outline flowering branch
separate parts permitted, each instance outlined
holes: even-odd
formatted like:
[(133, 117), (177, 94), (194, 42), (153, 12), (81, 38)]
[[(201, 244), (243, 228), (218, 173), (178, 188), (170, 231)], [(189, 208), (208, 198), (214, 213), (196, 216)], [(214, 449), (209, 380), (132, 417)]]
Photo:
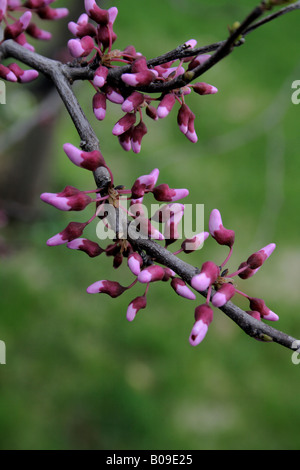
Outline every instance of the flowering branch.
[[(0, 64), (0, 76), (6, 80), (23, 82), (35, 79), (37, 71), (42, 73), (54, 83), (81, 139), (80, 149), (69, 143), (64, 144), (64, 152), (75, 165), (93, 172), (97, 188), (83, 192), (69, 185), (59, 193), (42, 193), (42, 200), (61, 210), (78, 211), (93, 203), (97, 204), (95, 214), (86, 223), (72, 222), (61, 232), (48, 240), (49, 247), (66, 243), (68, 248), (83, 251), (93, 258), (103, 253), (113, 257), (113, 265), (116, 269), (127, 258), (128, 267), (137, 278), (126, 288), (116, 281), (100, 280), (88, 287), (87, 293), (105, 293), (115, 298), (139, 282), (146, 285), (144, 295), (134, 299), (128, 306), (127, 319), (132, 322), (139, 310), (146, 308), (146, 297), (151, 283), (158, 281), (169, 282), (176, 294), (194, 301), (196, 296), (193, 290), (205, 297), (206, 302), (195, 309), (195, 321), (189, 341), (194, 347), (202, 341), (213, 318), (212, 305), (225, 313), (248, 335), (260, 341), (276, 342), (290, 349), (296, 349), (296, 339), (266, 324), (262, 320), (276, 321), (279, 317), (267, 307), (262, 299), (251, 297), (236, 288), (232, 277), (250, 278), (257, 272), (276, 248), (272, 243), (251, 255), (231, 275), (225, 267), (232, 254), (235, 237), (234, 231), (224, 228), (220, 214), (216, 209), (211, 213), (208, 232), (203, 232), (183, 241), (179, 250), (172, 254), (168, 247), (178, 239), (177, 227), (183, 215), (185, 205), (173, 202), (188, 196), (187, 189), (172, 189), (166, 184), (157, 185), (158, 169), (138, 178), (130, 189), (115, 185), (112, 172), (101, 154), (98, 137), (85, 115), (71, 87), (74, 80), (82, 79), (90, 81), (94, 90), (93, 107), (96, 118), (101, 121), (105, 117), (106, 99), (121, 105), (124, 116), (115, 124), (113, 131), (124, 150), (141, 151), (141, 141), (147, 130), (142, 118), (142, 108), (153, 119), (164, 118), (170, 113), (176, 101), (181, 105), (178, 114), (179, 129), (193, 142), (197, 141), (194, 125), (195, 116), (185, 103), (185, 96), (193, 90), (200, 95), (217, 93), (217, 89), (205, 83), (190, 84), (243, 43), (243, 37), (264, 24), (286, 13), (300, 8), (299, 1), (255, 23), (266, 10), (287, 1), (269, 0), (261, 2), (241, 24), (234, 24), (227, 40), (196, 49), (196, 40), (191, 40), (168, 53), (148, 61), (131, 46), (121, 51), (112, 51), (112, 45), (116, 38), (113, 28), (118, 9), (101, 10), (94, 0), (85, 0), (86, 14), (81, 15), (77, 22), (69, 22), (69, 29), (77, 37), (68, 43), (70, 53), (76, 60), (71, 64), (63, 64), (35, 53), (23, 37), (28, 28), (37, 37), (46, 36), (30, 24), (32, 9), (43, 18), (63, 17), (67, 12), (54, 10), (48, 6), (54, 0), (29, 0), (22, 6), (17, 2), (11, 4), (4, 0), (0, 0), (0, 21), (6, 17), (7, 8), (23, 11), (23, 7), (28, 10), (11, 25), (7, 24), (4, 33), (4, 39), (0, 45), (0, 60), (14, 58), (35, 69), (26, 73), (14, 63), (6, 67)], [(190, 253), (199, 248), (210, 235), (218, 244), (229, 247), (229, 254), (220, 266), (208, 260), (198, 269), (177, 257), (181, 252)], [(99, 218), (115, 232), (115, 242), (103, 249), (97, 243), (81, 237), (86, 225)], [(150, 192), (157, 201), (167, 203), (150, 219), (144, 215), (142, 201)], [(235, 294), (241, 295), (249, 301), (249, 311), (245, 312), (230, 301)], [(162, 92), (157, 109), (150, 104), (156, 99), (143, 93)], [(154, 227), (153, 222), (165, 223), (164, 235)], [(125, 198), (130, 201), (129, 211), (123, 207), (120, 201)], [(113, 61), (122, 61), (122, 66), (111, 66)], [(152, 239), (165, 240), (164, 247)], [(135, 126), (137, 114), (141, 121)], [(172, 66), (178, 58), (181, 64)], [(216, 51), (210, 56), (204, 55)]]

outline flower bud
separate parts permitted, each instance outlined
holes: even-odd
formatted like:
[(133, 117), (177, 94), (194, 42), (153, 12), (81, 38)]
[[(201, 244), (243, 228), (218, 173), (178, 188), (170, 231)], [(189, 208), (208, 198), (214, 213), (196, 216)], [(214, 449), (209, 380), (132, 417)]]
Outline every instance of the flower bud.
[(206, 83), (202, 82), (195, 83), (192, 87), (194, 91), (195, 92), (200, 95), (205, 95), (214, 94), (218, 92), (218, 89), (215, 87)]
[(193, 237), (192, 239), (187, 239), (182, 242), (181, 247), (184, 253), (188, 254), (193, 252), (201, 248), (202, 248), (204, 241), (209, 237), (209, 233), (207, 232), (201, 232)]
[(36, 12), (41, 19), (48, 20), (58, 20), (62, 18), (63, 18), (69, 14), (69, 10), (66, 8), (58, 8), (54, 9), (49, 7), (50, 6), (46, 6), (42, 8), (39, 8)]
[(93, 50), (95, 46), (93, 38), (89, 36), (85, 36), (82, 38), (72, 39), (68, 41), (68, 48), (71, 55), (75, 58), (87, 57)]
[(227, 303), (235, 294), (235, 288), (231, 283), (227, 283), (222, 285), (214, 295), (212, 299), (212, 304), (216, 307), (221, 307)]
[(140, 297), (136, 297), (129, 305), (127, 310), (126, 317), (128, 321), (133, 321), (136, 316), (137, 313), (142, 309), (146, 308), (147, 302), (146, 296), (138, 296)]
[(98, 92), (93, 96), (92, 106), (93, 104), (93, 110), (94, 114), (97, 119), (97, 120), (101, 121), (105, 118), (106, 112), (106, 96), (104, 93)]
[(91, 294), (102, 293), (108, 294), (110, 297), (115, 298), (121, 295), (127, 288), (120, 285), (118, 282), (105, 280), (100, 280), (102, 281), (98, 281), (91, 285), (87, 288), (87, 293)]
[(164, 95), (157, 109), (157, 114), (159, 118), (164, 118), (170, 113), (172, 109), (175, 104), (176, 100), (174, 93), (169, 93), (165, 95)]
[(249, 298), (250, 308), (250, 309), (254, 311), (258, 311), (265, 320), (274, 321), (278, 321), (279, 319), (278, 315), (270, 310), (266, 305), (263, 299), (255, 298)]
[(85, 238), (77, 238), (67, 243), (67, 247), (70, 249), (79, 250), (84, 252), (89, 255), (88, 256), (93, 258), (94, 257), (98, 256), (105, 251), (97, 244), (98, 243), (92, 241)]
[(100, 151), (97, 150), (89, 152), (82, 151), (82, 150), (69, 143), (63, 145), (64, 151), (70, 160), (77, 166), (81, 167), (90, 171), (95, 171), (99, 167), (103, 166), (107, 167), (105, 161)]
[(145, 124), (141, 121), (140, 121), (138, 125), (137, 125), (132, 128), (131, 137), (131, 147), (134, 153), (138, 154), (141, 150), (141, 145), (142, 139), (147, 133), (147, 128)]
[(212, 237), (216, 240), (218, 244), (222, 245), (226, 245), (232, 247), (234, 243), (235, 237), (235, 232), (231, 230), (225, 228), (222, 224), (222, 220), (220, 212), (215, 208), (211, 213), (209, 221), (209, 231)]
[(154, 169), (150, 174), (140, 176), (134, 183), (131, 189), (132, 197), (134, 199), (138, 199), (144, 196), (145, 190), (152, 190), (157, 181), (159, 175), (159, 171), (158, 169)]
[(15, 74), (7, 67), (1, 64), (0, 65), (0, 78), (4, 79), (8, 81), (15, 82), (18, 80)]
[(97, 23), (101, 25), (107, 25), (109, 22), (109, 14), (107, 10), (102, 9), (96, 4), (95, 0), (85, 0), (84, 5), (85, 3), (85, 9), (89, 17)]
[(88, 36), (95, 37), (96, 33), (96, 29), (93, 25), (88, 22), (89, 18), (87, 14), (82, 14), (79, 18), (77, 22), (78, 23), (73, 22), (69, 22), (68, 24), (68, 28), (71, 33), (75, 36), (81, 38), (85, 36)]
[(171, 286), (178, 295), (191, 300), (195, 300), (196, 299), (196, 295), (191, 291), (183, 280), (179, 278), (173, 278), (171, 282)]
[(14, 74), (17, 78), (20, 83), (27, 83), (32, 81), (36, 79), (39, 75), (37, 71), (35, 70), (24, 70), (20, 68), (18, 64), (14, 63), (8, 65), (8, 67)]
[(119, 136), (131, 128), (131, 126), (135, 123), (136, 119), (136, 115), (133, 113), (126, 113), (115, 125), (112, 131), (113, 135)]
[(30, 35), (32, 37), (39, 40), (49, 40), (52, 38), (52, 34), (50, 32), (40, 29), (36, 24), (32, 23), (31, 22), (26, 30), (26, 33)]
[(162, 184), (160, 185), (155, 187), (152, 192), (156, 200), (163, 202), (173, 202), (180, 199), (188, 196), (190, 192), (186, 189), (174, 189), (170, 188), (167, 184)]
[(144, 96), (142, 93), (135, 91), (124, 101), (121, 107), (122, 111), (128, 113), (132, 112), (132, 111), (136, 112), (138, 108), (144, 101)]
[(189, 341), (192, 346), (196, 346), (203, 340), (206, 335), (208, 330), (208, 326), (209, 326), (213, 319), (213, 311), (211, 307), (206, 304), (198, 306), (195, 310), (195, 322), (190, 335)]
[(138, 276), (138, 281), (142, 283), (146, 283), (158, 281), (162, 280), (164, 277), (165, 273), (164, 269), (161, 266), (157, 265), (151, 265), (140, 272)]
[(208, 262), (203, 263), (200, 273), (195, 275), (191, 280), (191, 284), (193, 288), (200, 292), (203, 292), (217, 280), (220, 274), (220, 270), (218, 266), (214, 263), (210, 261), (206, 261)]
[(27, 29), (30, 23), (32, 17), (32, 13), (30, 11), (26, 11), (19, 19), (12, 24), (7, 26), (4, 30), (4, 38), (5, 40), (10, 39), (14, 39)]
[(63, 231), (55, 235), (49, 239), (47, 241), (47, 245), (50, 246), (55, 246), (59, 245), (64, 244), (80, 237), (82, 234), (87, 224), (87, 223), (72, 222), (68, 224), (68, 225)]
[(95, 86), (100, 88), (103, 87), (106, 82), (106, 80), (108, 73), (108, 68), (102, 65), (101, 65), (96, 69), (95, 74), (93, 79), (93, 83)]
[(262, 266), (262, 265), (266, 260), (273, 252), (276, 247), (275, 243), (271, 243), (257, 252), (251, 255), (247, 260), (247, 264), (252, 270), (256, 270)]
[(128, 257), (127, 263), (129, 268), (134, 275), (138, 276), (141, 271), (141, 267), (143, 266), (143, 260), (141, 256), (136, 252), (132, 252)]

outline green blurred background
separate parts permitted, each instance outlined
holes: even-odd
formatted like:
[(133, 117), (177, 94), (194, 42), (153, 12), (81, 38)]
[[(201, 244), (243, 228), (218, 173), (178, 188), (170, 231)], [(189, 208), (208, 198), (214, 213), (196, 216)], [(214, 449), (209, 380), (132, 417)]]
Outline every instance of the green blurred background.
[[(131, 324), (126, 321), (127, 304), (143, 291), (138, 287), (115, 300), (106, 296), (85, 294), (87, 286), (100, 279), (113, 279), (125, 284), (131, 279), (125, 265), (115, 272), (111, 266), (111, 259), (104, 257), (90, 259), (84, 253), (70, 251), (63, 246), (52, 248), (46, 246), (47, 239), (64, 228), (72, 220), (86, 220), (86, 214), (66, 214), (42, 204), (36, 192), (32, 200), (38, 214), (31, 220), (17, 218), (1, 229), (0, 312), (0, 338), (7, 343), (7, 365), (0, 366), (0, 449), (183, 449), (299, 449), (300, 402), (298, 396), (300, 367), (292, 364), (290, 351), (275, 344), (264, 344), (251, 339), (221, 312), (215, 310), (215, 318), (203, 343), (194, 349), (189, 345), (188, 338), (193, 321), (195, 303), (180, 298), (165, 284), (151, 285), (147, 306)], [(300, 107), (291, 103), (292, 81), (300, 79), (299, 35), (300, 12), (294, 12), (248, 35), (246, 44), (204, 76), (203, 80), (216, 86), (220, 92), (213, 96), (190, 95), (186, 102), (196, 114), (197, 145), (190, 143), (178, 130), (175, 112), (161, 122), (146, 121), (149, 131), (139, 155), (123, 152), (110, 130), (121, 115), (118, 106), (110, 104), (105, 122), (97, 122), (91, 111), (92, 88), (76, 83), (77, 95), (100, 139), (102, 152), (114, 172), (116, 183), (131, 186), (136, 177), (160, 167), (160, 183), (167, 182), (173, 187), (189, 187), (190, 195), (186, 202), (205, 204), (205, 223), (215, 206), (222, 212), (224, 226), (236, 230), (236, 246), (230, 265), (233, 269), (252, 252), (271, 242), (278, 244), (275, 252), (258, 274), (249, 281), (239, 281), (239, 287), (251, 295), (264, 298), (268, 306), (280, 315), (280, 321), (275, 326), (295, 337), (300, 337), (299, 294), (300, 258), (299, 239), (299, 119)], [(105, 7), (116, 5), (120, 11), (114, 27), (119, 37), (114, 47), (121, 49), (132, 43), (148, 58), (161, 54), (194, 37), (202, 45), (226, 38), (228, 24), (243, 19), (256, 4), (253, 0), (238, 2), (231, 0), (154, 0), (147, 2), (117, 0), (101, 4)], [(92, 190), (91, 175), (73, 166), (64, 155), (62, 145), (67, 141), (79, 146), (79, 140), (65, 111), (60, 108), (51, 124), (43, 123), (52, 132), (43, 149), (49, 153), (36, 185), (45, 180), (41, 191), (59, 192), (66, 184)], [(17, 118), (28, 122), (39, 102), (32, 86), (14, 86), (7, 87), (7, 105), (1, 107), (2, 144)], [(183, 258), (198, 266), (209, 259), (220, 263), (228, 252), (209, 239), (203, 251)], [(63, 33), (68, 20), (51, 25), (58, 49), (64, 45)], [(14, 145), (2, 149), (0, 167), (5, 169)], [(33, 165), (27, 165), (26, 182), (37, 179)], [(84, 2), (60, 0), (58, 6), (79, 6)], [(38, 50), (46, 53), (49, 46), (43, 45)], [(24, 153), (31, 151), (20, 141)], [(88, 234), (95, 239), (94, 226)], [(238, 304), (245, 309), (249, 306), (242, 301)]]

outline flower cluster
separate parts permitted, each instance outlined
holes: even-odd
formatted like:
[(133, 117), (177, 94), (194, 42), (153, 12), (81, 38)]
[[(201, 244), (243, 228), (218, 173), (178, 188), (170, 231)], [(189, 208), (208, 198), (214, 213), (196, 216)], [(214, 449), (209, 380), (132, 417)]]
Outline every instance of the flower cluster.
[[(215, 94), (218, 90), (214, 86), (201, 82), (185, 86), (163, 94), (155, 99), (138, 89), (151, 84), (164, 84), (182, 75), (187, 71), (191, 71), (210, 57), (208, 54), (188, 57), (178, 62), (174, 60), (152, 67), (148, 66), (147, 59), (132, 46), (128, 46), (123, 50), (113, 50), (112, 46), (117, 38), (113, 26), (119, 10), (115, 7), (106, 10), (99, 8), (94, 0), (85, 0), (85, 8), (86, 12), (79, 17), (78, 22), (69, 22), (69, 30), (77, 38), (69, 40), (68, 44), (69, 52), (75, 59), (86, 60), (95, 71), (91, 83), (95, 91), (92, 102), (94, 114), (98, 121), (102, 121), (106, 114), (107, 101), (120, 105), (124, 114), (113, 127), (112, 134), (118, 137), (121, 147), (126, 151), (140, 152), (142, 139), (147, 133), (147, 128), (144, 122), (143, 115), (143, 109), (147, 116), (156, 121), (165, 118), (173, 110), (176, 101), (179, 105), (177, 120), (180, 131), (194, 144), (198, 139), (194, 126), (195, 118), (194, 114), (185, 102), (185, 96), (193, 92), (202, 95)], [(118, 85), (109, 80), (109, 71), (115, 69), (117, 62), (124, 64), (127, 70), (121, 73)], [(195, 48), (197, 41), (190, 40), (185, 43), (185, 48)], [(158, 101), (158, 106), (154, 106), (155, 101)]]
[[(39, 19), (46, 20), (57, 20), (66, 16), (69, 11), (65, 8), (53, 8), (48, 6), (56, 0), (27, 0), (23, 3), (19, 0), (0, 0), (0, 29), (2, 22), (4, 25), (2, 42), (9, 39), (13, 40), (20, 45), (31, 51), (35, 50), (33, 45), (28, 42), (27, 35), (38, 40), (51, 40), (51, 32), (40, 29), (32, 19), (35, 13)], [(6, 66), (0, 63), (0, 78), (8, 81), (24, 83), (29, 82), (37, 78), (38, 72), (34, 70), (22, 70), (15, 62)], [(14, 16), (16, 13), (18, 17)]]
[[(196, 346), (202, 341), (213, 318), (213, 307), (222, 308), (236, 293), (249, 300), (249, 309), (247, 313), (258, 320), (278, 321), (278, 316), (268, 308), (262, 299), (251, 297), (237, 289), (232, 278), (237, 276), (244, 280), (253, 277), (276, 248), (273, 243), (252, 254), (232, 274), (225, 267), (231, 257), (235, 240), (235, 232), (224, 227), (220, 213), (216, 208), (211, 212), (209, 222), (209, 231), (199, 233), (192, 238), (183, 240), (179, 249), (172, 254), (176, 256), (182, 253), (189, 254), (202, 247), (210, 235), (218, 244), (229, 247), (229, 253), (224, 262), (220, 265), (206, 260), (191, 279), (184, 279), (176, 274), (172, 269), (162, 266), (135, 245), (136, 238), (154, 239), (164, 241), (166, 250), (179, 239), (178, 227), (184, 214), (185, 206), (177, 201), (188, 196), (188, 189), (174, 189), (165, 184), (158, 184), (159, 170), (155, 169), (149, 174), (138, 177), (130, 189), (120, 186), (114, 186), (111, 172), (99, 150), (86, 152), (67, 142), (63, 147), (65, 153), (73, 164), (90, 171), (95, 171), (102, 166), (111, 174), (111, 182), (104, 187), (84, 192), (69, 185), (58, 193), (42, 193), (41, 200), (63, 211), (81, 211), (94, 202), (96, 208), (91, 218), (85, 222), (70, 222), (64, 230), (50, 238), (47, 242), (48, 246), (66, 245), (69, 249), (82, 251), (92, 258), (104, 253), (113, 259), (113, 266), (116, 270), (126, 258), (129, 270), (136, 278), (126, 287), (116, 281), (98, 280), (87, 288), (89, 294), (105, 293), (114, 299), (137, 284), (145, 285), (144, 294), (136, 297), (130, 302), (127, 311), (127, 319), (132, 322), (139, 311), (147, 306), (147, 293), (151, 284), (158, 281), (168, 282), (176, 294), (189, 300), (196, 300), (196, 292), (206, 295), (206, 302), (195, 308), (195, 321), (189, 339), (191, 345)], [(113, 229), (115, 235), (112, 242), (104, 248), (97, 243), (82, 236), (85, 229), (95, 219), (100, 220), (104, 225)], [(165, 203), (150, 217), (145, 213), (144, 198), (150, 193), (156, 201)], [(129, 202), (129, 210), (122, 206), (122, 201)], [(155, 224), (164, 225), (164, 230), (159, 231)]]

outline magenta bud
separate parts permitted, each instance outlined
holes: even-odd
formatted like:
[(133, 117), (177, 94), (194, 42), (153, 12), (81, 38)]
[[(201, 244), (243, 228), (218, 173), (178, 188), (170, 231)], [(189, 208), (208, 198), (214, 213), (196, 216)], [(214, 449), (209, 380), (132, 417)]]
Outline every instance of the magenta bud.
[(143, 70), (145, 71), (134, 73), (126, 73), (121, 75), (121, 80), (122, 78), (123, 82), (130, 86), (134, 86), (133, 87), (141, 85), (149, 85), (156, 77), (155, 71), (153, 70)]
[(124, 101), (121, 107), (122, 111), (128, 113), (132, 112), (132, 111), (136, 112), (138, 108), (144, 101), (144, 96), (143, 94), (136, 91), (135, 91)]
[(190, 192), (186, 189), (174, 189), (170, 188), (167, 184), (162, 184), (160, 185), (155, 187), (152, 192), (156, 200), (163, 202), (173, 202), (180, 199), (188, 196)]
[(147, 133), (147, 128), (145, 124), (141, 121), (139, 124), (133, 127), (131, 133), (131, 147), (134, 153), (140, 153), (141, 149), (141, 145), (142, 139)]
[(263, 299), (255, 298), (249, 298), (250, 308), (250, 309), (254, 311), (258, 311), (265, 320), (274, 321), (278, 321), (279, 319), (278, 315), (270, 310), (266, 305)]
[(146, 112), (147, 116), (156, 121), (157, 119), (158, 121), (157, 110), (154, 106), (153, 106), (149, 104), (148, 104), (146, 108)]
[(24, 70), (17, 65), (19, 64), (13, 63), (9, 65), (8, 66), (8, 67), (14, 74), (17, 78), (20, 83), (27, 83), (32, 81), (36, 79), (39, 75), (37, 71), (35, 70)]
[(195, 84), (192, 87), (194, 91), (195, 92), (200, 95), (204, 95), (215, 94), (218, 92), (218, 89), (215, 87), (204, 82), (199, 82)]
[(207, 54), (202, 54), (193, 58), (193, 59), (190, 63), (188, 67), (188, 70), (192, 70), (198, 66), (199, 66), (206, 62), (211, 56)]
[(198, 291), (201, 292), (205, 291), (210, 285), (214, 284), (218, 278), (220, 274), (220, 270), (218, 266), (214, 263), (210, 261), (206, 261), (208, 262), (203, 263), (200, 273), (195, 275), (192, 279), (191, 282), (192, 287)]
[(257, 311), (246, 311), (246, 313), (247, 313), (254, 318), (259, 321), (261, 320), (261, 314)]
[(165, 273), (164, 269), (160, 266), (156, 265), (151, 265), (140, 272), (138, 276), (138, 281), (142, 283), (146, 283), (158, 281), (162, 280), (164, 277)]
[(182, 242), (181, 247), (184, 252), (184, 253), (188, 254), (193, 252), (199, 249), (203, 246), (205, 240), (209, 237), (209, 233), (207, 232), (201, 232), (193, 237), (192, 239), (187, 239)]
[(262, 266), (262, 265), (266, 260), (273, 252), (276, 247), (275, 243), (271, 243), (257, 252), (251, 255), (247, 260), (247, 264), (252, 270), (256, 270)]
[(113, 135), (119, 136), (131, 128), (131, 126), (135, 123), (136, 119), (136, 115), (133, 113), (127, 113), (116, 123), (112, 131)]
[(62, 18), (63, 18), (69, 14), (69, 10), (66, 8), (58, 8), (54, 9), (48, 6), (46, 6), (42, 8), (39, 8), (36, 12), (41, 19), (50, 20), (58, 20)]
[(89, 24), (89, 18), (87, 14), (82, 14), (79, 18), (77, 22), (78, 23), (73, 22), (69, 22), (68, 24), (68, 28), (71, 33), (75, 36), (81, 38), (85, 36), (90, 36), (92, 37), (96, 36), (96, 28), (91, 24)]
[(210, 213), (209, 226), (209, 231), (212, 237), (216, 240), (218, 244), (222, 245), (226, 245), (232, 247), (234, 243), (235, 237), (235, 232), (231, 230), (225, 228), (222, 224), (222, 220), (220, 212), (216, 208)]
[(216, 307), (221, 307), (227, 303), (235, 294), (235, 288), (231, 283), (227, 283), (222, 285), (214, 295), (212, 299), (212, 304)]
[(121, 146), (125, 151), (130, 151), (131, 149), (131, 135), (133, 127), (132, 126), (129, 130), (118, 136), (118, 139)]
[(30, 24), (26, 30), (26, 33), (30, 35), (32, 37), (39, 40), (49, 40), (52, 38), (52, 34), (50, 32), (40, 29), (36, 24), (32, 23), (30, 23)]
[(13, 39), (17, 38), (20, 34), (26, 30), (30, 23), (32, 17), (32, 13), (30, 11), (26, 11), (26, 12), (22, 14), (20, 18), (12, 24), (7, 26), (4, 30), (4, 39)]
[(100, 151), (97, 150), (89, 152), (82, 151), (82, 150), (69, 143), (63, 145), (64, 151), (70, 160), (77, 166), (81, 167), (90, 171), (95, 171), (99, 167), (106, 166), (105, 161)]
[(105, 280), (100, 280), (102, 281), (98, 281), (91, 285), (87, 288), (87, 293), (91, 294), (102, 293), (108, 294), (110, 297), (115, 298), (121, 295), (127, 288), (120, 285), (118, 282)]
[(128, 261), (127, 259), (128, 266), (132, 273), (137, 276), (139, 275), (141, 271), (141, 267), (143, 266), (143, 260), (141, 256), (136, 252), (132, 252), (128, 257)]
[(85, 9), (89, 17), (95, 21), (97, 23), (104, 26), (108, 24), (109, 22), (109, 15), (108, 11), (103, 9), (99, 8), (95, 1), (96, 0), (85, 0), (84, 5), (85, 3)]
[(144, 194), (146, 190), (152, 190), (157, 181), (159, 175), (159, 171), (160, 170), (156, 169), (149, 174), (140, 176), (134, 183), (131, 189), (132, 197), (134, 199), (138, 199), (145, 195)]
[(157, 114), (159, 118), (164, 118), (170, 113), (172, 109), (175, 104), (176, 100), (174, 93), (170, 93), (165, 95), (164, 95), (157, 109)]
[(119, 90), (110, 86), (106, 86), (105, 89), (105, 91), (107, 99), (113, 103), (118, 104), (122, 104), (124, 101), (124, 99)]
[(190, 118), (193, 114), (189, 107), (185, 104), (183, 104), (178, 111), (177, 120), (179, 127), (180, 131), (184, 134), (186, 134), (188, 131), (188, 126)]
[(68, 225), (63, 231), (55, 235), (48, 240), (47, 243), (48, 246), (55, 246), (59, 245), (64, 244), (80, 237), (82, 234), (87, 224), (87, 223), (72, 222), (68, 224)]
[(171, 282), (171, 286), (178, 295), (191, 300), (195, 300), (196, 299), (196, 295), (191, 291), (183, 280), (179, 278), (173, 278)]
[(85, 238), (77, 238), (67, 243), (67, 247), (70, 249), (79, 250), (84, 252), (89, 255), (88, 256), (93, 258), (94, 257), (99, 256), (104, 251), (97, 243), (92, 241)]
[(89, 36), (85, 36), (82, 38), (72, 39), (68, 41), (68, 48), (70, 53), (74, 58), (87, 57), (93, 50), (95, 46), (93, 38)]
[(209, 326), (213, 319), (213, 311), (211, 307), (206, 304), (198, 306), (195, 310), (195, 322), (190, 335), (189, 341), (192, 346), (196, 346), (202, 342), (206, 335), (208, 330), (208, 326)]
[(102, 65), (101, 65), (96, 69), (95, 74), (93, 79), (93, 83), (95, 86), (100, 88), (103, 87), (106, 82), (106, 80), (108, 73), (108, 68)]
[(18, 80), (18, 79), (14, 73), (7, 67), (1, 64), (0, 65), (0, 77), (8, 81), (15, 82), (19, 81)]
[(106, 96), (104, 93), (98, 92), (93, 96), (92, 106), (93, 104), (93, 110), (94, 114), (97, 119), (97, 120), (101, 121), (105, 118), (106, 112)]
[(147, 303), (146, 296), (141, 296), (136, 298), (129, 304), (127, 311), (126, 316), (126, 317), (128, 321), (133, 321), (136, 316), (137, 313), (142, 309), (146, 308)]

